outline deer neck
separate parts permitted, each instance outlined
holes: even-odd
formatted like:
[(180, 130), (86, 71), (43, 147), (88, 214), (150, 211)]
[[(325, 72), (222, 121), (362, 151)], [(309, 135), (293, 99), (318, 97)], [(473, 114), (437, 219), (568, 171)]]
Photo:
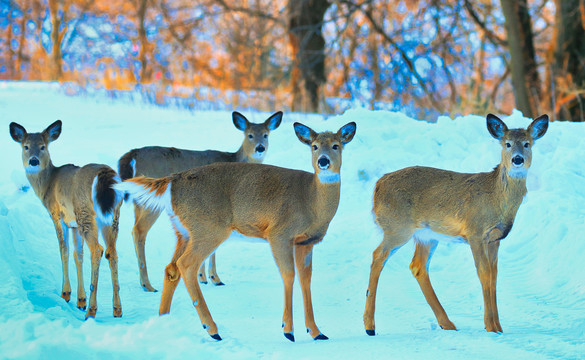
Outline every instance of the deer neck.
[(236, 153), (233, 153), (235, 158), (235, 161), (239, 162), (256, 163), (262, 163), (264, 158), (265, 157), (257, 158), (252, 155), (248, 154), (248, 155), (244, 152), (243, 145), (242, 145)]
[(315, 194), (315, 198), (312, 204), (313, 210), (316, 215), (323, 218), (323, 220), (329, 222), (337, 211), (340, 195), (340, 181), (334, 182), (322, 182), (318, 174), (314, 174), (311, 186), (313, 189), (312, 193)]
[(508, 174), (508, 169), (501, 164), (494, 169), (495, 185), (495, 193), (498, 198), (500, 205), (503, 214), (510, 214), (514, 216), (519, 207), (521, 202), (527, 191), (526, 184), (526, 177), (510, 177)]
[(238, 162), (247, 162), (248, 158), (245, 154), (244, 152), (243, 145), (233, 154), (235, 156), (235, 160)]
[(44, 199), (49, 187), (52, 178), (56, 168), (50, 161), (47, 167), (43, 169), (36, 173), (27, 173), (26, 176), (34, 190), (36, 195), (42, 200)]

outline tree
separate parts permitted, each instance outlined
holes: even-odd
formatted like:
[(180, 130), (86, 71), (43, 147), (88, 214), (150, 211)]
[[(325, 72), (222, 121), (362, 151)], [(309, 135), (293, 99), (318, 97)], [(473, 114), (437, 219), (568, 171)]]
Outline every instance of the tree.
[(585, 0), (555, 0), (556, 9), (554, 29), (550, 60), (550, 81), (554, 82), (549, 90), (549, 105), (553, 108), (555, 116), (559, 119), (577, 121), (585, 121), (585, 95), (584, 91), (585, 85)]
[(537, 67), (533, 36), (529, 12), (526, 0), (501, 0), (501, 4), (505, 19), (505, 24), (508, 41), (508, 48), (510, 53), (512, 82), (515, 98), (517, 108), (527, 117), (534, 117), (538, 115), (541, 96), (541, 86)]
[[(326, 0), (289, 0), (288, 4), (289, 20), (288, 26), (289, 30), (289, 38), (293, 54), (293, 68), (291, 76), (291, 83), (293, 95), (292, 111), (306, 110), (313, 112), (319, 112), (319, 89), (326, 82), (325, 69), (325, 41), (322, 34), (322, 29), (325, 13), (331, 4)], [(303, 101), (300, 89), (300, 82), (302, 78), (307, 99)]]

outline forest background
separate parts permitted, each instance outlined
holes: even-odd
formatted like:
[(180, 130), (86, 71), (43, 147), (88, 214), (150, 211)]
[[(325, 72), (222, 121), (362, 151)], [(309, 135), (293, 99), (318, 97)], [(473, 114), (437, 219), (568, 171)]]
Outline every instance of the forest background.
[(530, 118), (546, 112), (555, 120), (585, 121), (585, 0), (414, 0), (392, 1), (368, 0), (0, 0), (0, 80), (58, 81), (68, 94), (80, 95), (101, 91), (112, 97), (136, 96), (157, 105), (197, 109), (204, 108), (278, 110), (336, 114), (354, 106), (399, 111), (419, 119), (435, 121), (438, 115), (509, 113), (515, 108)]

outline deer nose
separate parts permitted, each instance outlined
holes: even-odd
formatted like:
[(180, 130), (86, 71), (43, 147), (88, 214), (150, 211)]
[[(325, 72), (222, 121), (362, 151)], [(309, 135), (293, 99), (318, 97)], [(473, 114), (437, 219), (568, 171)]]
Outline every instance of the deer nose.
[(256, 152), (261, 153), (262, 153), (267, 149), (261, 144), (259, 144), (256, 148)]
[(31, 158), (29, 161), (29, 165), (34, 166), (38, 166), (40, 162), (39, 161), (37, 158)]
[(330, 161), (328, 157), (323, 156), (318, 159), (318, 164), (319, 168), (324, 169), (328, 169), (330, 165)]
[(512, 162), (515, 166), (519, 166), (523, 164), (524, 163), (524, 159), (521, 155), (517, 155), (512, 158)]

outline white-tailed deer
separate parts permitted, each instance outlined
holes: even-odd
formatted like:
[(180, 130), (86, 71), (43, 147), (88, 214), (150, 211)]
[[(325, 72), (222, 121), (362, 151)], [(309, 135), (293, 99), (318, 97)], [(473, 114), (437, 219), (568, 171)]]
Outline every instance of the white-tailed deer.
[(71, 292), (68, 271), (69, 245), (69, 228), (74, 233), (74, 254), (78, 277), (77, 307), (82, 310), (86, 310), (86, 297), (83, 285), (82, 263), (83, 259), (83, 240), (88, 246), (91, 253), (92, 270), (89, 305), (85, 318), (95, 317), (97, 310), (96, 298), (100, 261), (104, 248), (98, 243), (98, 229), (100, 230), (107, 246), (105, 256), (109, 261), (113, 287), (113, 313), (115, 317), (122, 317), (122, 310), (119, 295), (116, 243), (120, 208), (122, 196), (111, 187), (120, 181), (115, 171), (106, 165), (90, 164), (80, 167), (70, 164), (57, 167), (53, 165), (48, 149), (50, 143), (59, 137), (62, 127), (62, 121), (58, 120), (39, 133), (27, 133), (24, 127), (14, 122), (10, 124), (10, 134), (15, 141), (22, 145), (22, 158), (27, 177), (36, 194), (48, 211), (55, 227), (60, 246), (63, 274), (62, 297), (69, 303)]
[(511, 230), (517, 211), (526, 192), (526, 175), (532, 159), (532, 144), (544, 135), (548, 127), (548, 115), (543, 115), (533, 121), (527, 129), (510, 129), (496, 116), (489, 114), (487, 118), (487, 127), (491, 135), (499, 141), (502, 147), (501, 162), (493, 171), (485, 173), (467, 174), (426, 167), (410, 167), (384, 175), (375, 185), (373, 209), (376, 221), (383, 231), (384, 237), (381, 243), (373, 253), (364, 317), (365, 332), (370, 336), (375, 335), (374, 317), (376, 292), (380, 274), (388, 257), (412, 237), (417, 245), (410, 267), (437, 319), (443, 329), (456, 330), (440, 303), (431, 285), (428, 273), (430, 259), (439, 241), (455, 238), (470, 245), (483, 291), (485, 312), (484, 319), (486, 331), (502, 333), (496, 302), (497, 255), (500, 242)]
[(300, 141), (311, 147), (314, 173), (259, 164), (239, 163), (218, 163), (175, 174), (161, 179), (135, 178), (116, 185), (118, 189), (128, 192), (136, 202), (148, 208), (166, 210), (169, 215), (178, 239), (176, 250), (170, 264), (166, 268), (159, 314), (169, 313), (173, 294), (178, 282), (182, 277), (204, 327), (214, 339), (221, 340), (217, 327), (210, 314), (197, 281), (196, 272), (202, 261), (220, 245), (234, 229), (246, 236), (258, 237), (268, 241), (284, 283), (285, 304), (283, 318), (283, 330), (286, 338), (294, 342), (292, 312), (292, 290), (296, 266), (304, 299), (305, 321), (307, 330), (316, 341), (328, 338), (319, 331), (314, 320), (310, 290), (313, 245), (322, 240), (339, 204), (341, 154), (343, 146), (353, 139), (357, 125), (353, 122), (343, 126), (336, 134), (329, 132), (317, 133), (302, 124), (294, 123), (295, 132)]
[[(236, 128), (244, 132), (244, 139), (240, 148), (234, 153), (211, 150), (203, 151), (196, 151), (154, 146), (131, 150), (119, 159), (119, 174), (123, 180), (139, 176), (159, 178), (190, 169), (218, 162), (239, 162), (262, 163), (268, 147), (268, 138), (270, 131), (275, 130), (280, 125), (283, 113), (279, 111), (272, 115), (263, 123), (258, 124), (250, 123), (241, 113), (233, 112), (233, 122)], [(135, 224), (132, 232), (139, 268), (141, 285), (145, 291), (157, 291), (151, 286), (148, 276), (145, 255), (145, 242), (147, 233), (160, 215), (159, 211), (145, 208), (135, 202)], [(215, 252), (210, 256), (209, 267), (210, 279), (214, 285), (224, 285), (217, 274), (215, 263)], [(206, 284), (205, 263), (203, 262), (198, 273), (199, 282)]]

